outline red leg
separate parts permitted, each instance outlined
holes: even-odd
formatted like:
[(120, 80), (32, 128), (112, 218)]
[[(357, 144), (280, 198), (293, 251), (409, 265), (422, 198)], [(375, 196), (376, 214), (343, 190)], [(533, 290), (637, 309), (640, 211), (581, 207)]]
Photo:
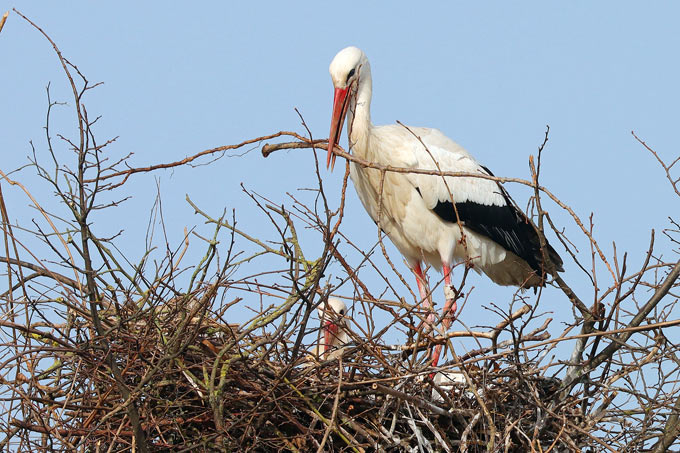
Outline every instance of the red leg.
[[(445, 334), (455, 318), (454, 318), (457, 308), (456, 299), (453, 287), (451, 284), (451, 267), (444, 263), (442, 265), (444, 276), (446, 302), (442, 314), (442, 322), (444, 326), (443, 332)], [(436, 346), (432, 356), (432, 366), (435, 367), (437, 366), (443, 345), (440, 344)]]
[[(443, 345), (442, 346), (441, 344), (436, 346), (434, 351), (433, 352), (432, 357), (432, 361), (431, 365), (432, 367), (436, 367), (438, 363), (441, 352)], [(434, 372), (429, 375), (431, 379), (434, 379), (435, 374)]]
[(421, 300), (421, 304), (428, 310), (427, 320), (431, 328), (433, 327), (435, 319), (436, 318), (433, 310), (433, 306), (425, 286), (426, 279), (422, 271), (420, 262), (416, 262), (412, 267), (413, 272), (415, 274)]
[(422, 271), (420, 262), (416, 262), (412, 267), (413, 271), (416, 276), (416, 279), (422, 303), (429, 304), (429, 300), (427, 296), (427, 293), (424, 286), (425, 281), (425, 277)]
[(446, 303), (443, 310), (443, 322), (446, 329), (448, 329), (455, 318), (455, 314), (457, 310), (456, 295), (453, 287), (451, 283), (451, 269), (449, 265), (442, 263), (444, 276)]

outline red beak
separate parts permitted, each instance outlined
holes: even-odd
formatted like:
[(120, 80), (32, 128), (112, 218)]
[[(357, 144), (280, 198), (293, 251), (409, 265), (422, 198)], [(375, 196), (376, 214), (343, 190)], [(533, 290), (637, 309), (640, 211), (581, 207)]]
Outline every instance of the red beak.
[(349, 86), (345, 88), (335, 88), (332, 119), (328, 144), (327, 165), (332, 171), (334, 167), (336, 156), (333, 152), (334, 147), (338, 142), (340, 138), (346, 115), (349, 104), (349, 95), (350, 88)]
[(327, 321), (324, 326), (324, 354), (328, 352), (332, 345), (333, 341), (337, 336), (338, 330), (338, 325), (331, 321)]

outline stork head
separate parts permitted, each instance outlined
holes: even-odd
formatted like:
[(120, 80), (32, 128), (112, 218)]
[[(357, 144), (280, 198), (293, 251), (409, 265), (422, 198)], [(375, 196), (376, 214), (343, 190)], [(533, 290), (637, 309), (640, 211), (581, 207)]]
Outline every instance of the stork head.
[(362, 66), (368, 67), (367, 63), (367, 59), (363, 51), (355, 47), (347, 47), (339, 52), (334, 58), (330, 65), (329, 70), (335, 90), (331, 126), (328, 145), (327, 166), (333, 169), (336, 157), (333, 153), (333, 149), (340, 139), (342, 129), (350, 102), (351, 97), (355, 95), (359, 80)]
[(346, 304), (341, 300), (334, 297), (329, 297), (327, 302), (322, 303), (318, 308), (319, 318), (320, 318), (324, 337), (323, 349), (323, 353), (326, 354), (332, 346), (336, 346), (345, 336), (340, 334), (340, 326), (345, 326)]

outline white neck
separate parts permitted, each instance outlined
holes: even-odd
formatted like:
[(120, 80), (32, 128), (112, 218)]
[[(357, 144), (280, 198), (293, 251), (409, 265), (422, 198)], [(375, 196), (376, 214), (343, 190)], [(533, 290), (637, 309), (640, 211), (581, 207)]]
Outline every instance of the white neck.
[(351, 96), (350, 102), (347, 115), (347, 132), (349, 139), (350, 149), (360, 157), (365, 157), (365, 153), (367, 149), (367, 140), (372, 126), (370, 115), (370, 106), (372, 94), (372, 85), (371, 70), (368, 61), (364, 61), (360, 69), (360, 74), (357, 86)]
[(341, 326), (338, 332), (337, 336), (333, 342), (333, 346), (339, 347), (346, 344), (350, 342), (351, 340), (347, 332), (345, 331), (344, 326)]

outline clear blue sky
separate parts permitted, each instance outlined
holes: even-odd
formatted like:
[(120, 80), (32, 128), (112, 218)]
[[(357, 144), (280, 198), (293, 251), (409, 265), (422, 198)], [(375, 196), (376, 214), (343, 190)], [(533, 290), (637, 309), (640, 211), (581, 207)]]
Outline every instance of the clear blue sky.
[[(39, 24), (92, 82), (106, 82), (89, 96), (88, 111), (104, 115), (97, 130), (100, 138), (119, 137), (110, 152), (116, 157), (133, 151), (132, 166), (174, 161), (207, 148), (234, 143), (281, 130), (304, 131), (293, 108), (298, 108), (316, 138), (328, 137), (333, 88), (326, 68), (337, 51), (348, 45), (360, 46), (371, 60), (374, 82), (372, 117), (375, 124), (392, 123), (436, 127), (461, 144), (499, 176), (528, 178), (528, 156), (535, 153), (548, 123), (552, 129), (545, 153), (541, 181), (586, 220), (593, 211), (597, 238), (608, 254), (615, 240), (620, 255), (629, 250), (632, 265), (640, 263), (651, 229), (669, 226), (667, 216), (677, 214), (680, 204), (653, 158), (630, 134), (632, 129), (668, 160), (677, 156), (680, 95), (679, 28), (680, 4), (673, 2), (498, 2), (442, 2), (424, 7), (414, 2), (203, 2), (192, 4), (173, 2), (14, 2), (0, 2), (1, 12), (15, 7)], [(203, 234), (209, 231), (184, 200), (186, 194), (213, 214), (235, 207), (241, 228), (276, 239), (259, 211), (241, 194), (240, 183), (278, 203), (291, 204), (284, 192), (315, 185), (311, 154), (305, 151), (280, 152), (264, 160), (257, 149), (243, 157), (225, 158), (203, 168), (158, 172), (170, 239), (178, 242), (184, 227), (198, 225)], [(57, 58), (44, 38), (16, 15), (12, 13), (0, 37), (1, 72), (0, 144), (5, 172), (26, 162), (30, 140), (44, 153), (45, 86), (51, 82), (54, 100), (71, 101)], [(124, 228), (126, 252), (135, 253), (143, 244), (147, 216), (156, 192), (153, 176), (137, 176), (128, 187), (134, 197), (101, 222), (112, 232)], [(375, 238), (374, 227), (351, 189), (345, 232), (358, 243), (370, 248)], [(484, 277), (473, 278), (478, 303), (504, 303), (513, 291), (495, 287)], [(555, 219), (580, 248), (580, 257), (588, 263), (589, 250), (570, 218), (555, 210)], [(12, 203), (9, 215), (24, 222), (33, 215), (24, 196), (2, 185)], [(558, 319), (571, 317), (565, 298), (556, 294), (554, 310)], [(565, 277), (578, 288), (586, 279), (570, 262)], [(72, 124), (72, 112), (65, 107), (56, 117), (55, 129)], [(529, 193), (516, 185), (508, 188), (520, 206), (525, 206)], [(338, 192), (341, 173), (323, 174), (330, 191)], [(469, 325), (481, 320), (482, 310), (466, 307)], [(381, 283), (375, 280), (374, 294), (380, 294)]]

